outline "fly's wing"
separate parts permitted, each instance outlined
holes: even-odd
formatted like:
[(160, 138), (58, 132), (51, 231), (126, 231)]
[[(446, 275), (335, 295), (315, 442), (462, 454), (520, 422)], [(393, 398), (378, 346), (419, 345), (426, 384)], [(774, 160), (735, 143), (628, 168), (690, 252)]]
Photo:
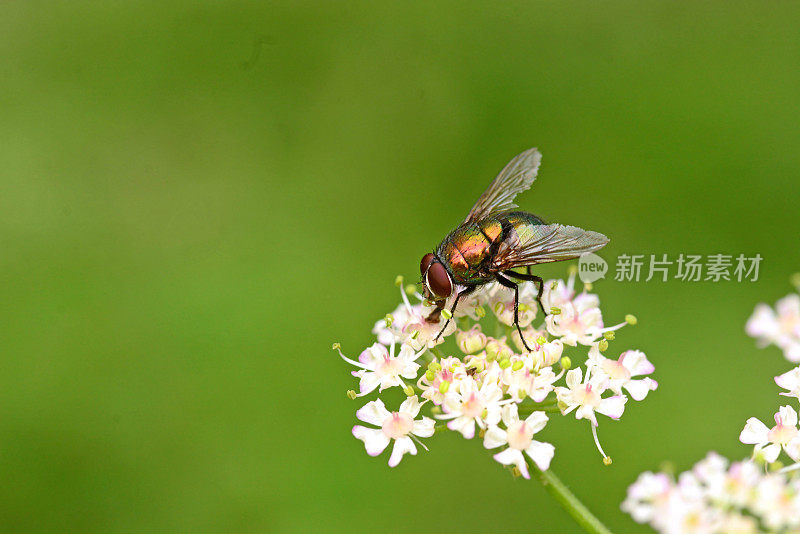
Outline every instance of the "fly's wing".
[(500, 271), (530, 265), (554, 262), (577, 258), (583, 254), (598, 250), (607, 244), (609, 240), (605, 235), (591, 231), (587, 231), (577, 227), (557, 224), (546, 225), (528, 225), (518, 228), (504, 241), (500, 245), (498, 251), (493, 260), (493, 270)]
[(530, 188), (536, 177), (541, 160), (541, 153), (535, 148), (531, 148), (514, 157), (499, 174), (479, 198), (465, 219), (466, 223), (484, 219), (491, 215), (512, 210), (518, 206), (512, 202), (517, 194)]

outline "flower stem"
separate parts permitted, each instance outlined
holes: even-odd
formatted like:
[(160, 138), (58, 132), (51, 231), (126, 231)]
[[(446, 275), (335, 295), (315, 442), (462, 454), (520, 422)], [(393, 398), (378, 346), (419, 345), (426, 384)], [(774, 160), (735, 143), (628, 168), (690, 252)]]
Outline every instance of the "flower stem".
[(544, 487), (554, 498), (586, 532), (593, 534), (611, 534), (611, 531), (600, 522), (589, 510), (563, 483), (551, 470), (541, 471), (534, 464), (531, 469), (537, 476)]

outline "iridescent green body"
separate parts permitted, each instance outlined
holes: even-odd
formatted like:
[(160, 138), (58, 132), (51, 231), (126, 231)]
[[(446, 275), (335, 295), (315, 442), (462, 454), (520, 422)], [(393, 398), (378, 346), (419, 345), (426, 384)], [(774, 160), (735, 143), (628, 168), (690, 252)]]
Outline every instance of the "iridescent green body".
[(516, 240), (533, 226), (545, 224), (539, 217), (526, 212), (515, 211), (500, 214), (475, 222), (467, 222), (456, 228), (440, 243), (435, 252), (436, 256), (447, 269), (455, 282), (462, 285), (476, 285), (486, 283), (495, 279), (491, 267), (492, 259), (501, 243), (506, 240), (512, 239)]

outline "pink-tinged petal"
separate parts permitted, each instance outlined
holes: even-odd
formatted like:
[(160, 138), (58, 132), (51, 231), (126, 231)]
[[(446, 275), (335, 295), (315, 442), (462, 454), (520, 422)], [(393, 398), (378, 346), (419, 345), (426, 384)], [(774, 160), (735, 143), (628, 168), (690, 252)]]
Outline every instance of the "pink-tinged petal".
[(798, 420), (798, 414), (791, 406), (787, 405), (780, 408), (779, 411), (776, 415), (777, 417), (784, 426), (796, 427)]
[(752, 337), (759, 337), (773, 335), (778, 328), (777, 320), (773, 311), (768, 305), (762, 303), (755, 307), (754, 312), (748, 320), (745, 327), (746, 333)]
[(616, 395), (611, 397), (601, 400), (596, 409), (596, 411), (614, 419), (619, 419), (623, 413), (625, 405), (627, 401), (627, 397), (620, 395)]
[(365, 365), (372, 366), (376, 362), (384, 358), (384, 356), (388, 354), (388, 351), (386, 347), (379, 343), (375, 343), (363, 351), (359, 356), (358, 361)]
[(555, 448), (552, 444), (544, 442), (540, 442), (533, 440), (525, 451), (541, 470), (547, 470), (554, 455)]
[(435, 431), (435, 424), (433, 419), (426, 417), (422, 417), (422, 420), (414, 420), (413, 427), (411, 433), (419, 437), (423, 437), (427, 438), (433, 435)]
[(371, 372), (366, 372), (361, 374), (361, 378), (359, 384), (359, 389), (360, 391), (359, 396), (363, 396), (368, 394), (375, 390), (381, 382), (380, 378), (377, 373)]
[(372, 424), (376, 426), (381, 427), (386, 419), (390, 414), (381, 400), (377, 398), (377, 400), (369, 402), (356, 412), (356, 417), (361, 421)]
[(768, 437), (769, 429), (765, 424), (756, 418), (752, 417), (747, 420), (747, 421), (745, 426), (740, 434), (739, 441), (745, 444), (764, 444), (768, 442)]
[(789, 391), (796, 391), (800, 390), (800, 367), (796, 367), (795, 369), (775, 377), (775, 381), (778, 386)]
[(800, 316), (800, 297), (796, 294), (790, 294), (776, 302), (775, 309), (779, 317), (796, 317)]
[(367, 428), (359, 425), (355, 425), (352, 430), (352, 434), (358, 439), (363, 441), (365, 446), (366, 452), (371, 456), (377, 456), (388, 446), (390, 439), (380, 430)]
[(416, 447), (411, 438), (407, 437), (404, 437), (396, 440), (388, 463), (389, 467), (394, 467), (398, 465), (404, 454), (408, 453), (412, 455), (416, 455), (417, 451)]
[(469, 439), (473, 439), (475, 432), (475, 423), (474, 419), (465, 417), (459, 417), (447, 423), (448, 429), (461, 433), (464, 438)]
[(507, 444), (507, 432), (496, 426), (493, 426), (488, 428), (485, 434), (483, 443), (485, 448), (491, 449)]
[(800, 343), (793, 343), (787, 347), (784, 347), (784, 354), (786, 359), (792, 363), (796, 363), (800, 362)]
[(648, 378), (638, 380), (631, 380), (625, 383), (623, 387), (628, 391), (633, 399), (637, 401), (640, 401), (647, 397), (648, 392), (657, 388), (657, 382)]
[(648, 361), (644, 352), (637, 350), (630, 350), (623, 353), (623, 364), (630, 372), (632, 376), (647, 375), (652, 373), (656, 370), (652, 363)]
[(508, 448), (501, 452), (494, 455), (493, 458), (500, 463), (504, 465), (515, 465), (520, 471), (524, 478), (529, 479), (530, 477), (524, 457), (521, 451), (516, 449)]
[(526, 425), (530, 430), (534, 434), (542, 430), (545, 426), (548, 420), (547, 415), (542, 411), (534, 411), (525, 421)]
[(416, 417), (420, 411), (421, 405), (417, 396), (415, 395), (407, 398), (401, 405), (399, 411), (408, 414), (412, 419)]

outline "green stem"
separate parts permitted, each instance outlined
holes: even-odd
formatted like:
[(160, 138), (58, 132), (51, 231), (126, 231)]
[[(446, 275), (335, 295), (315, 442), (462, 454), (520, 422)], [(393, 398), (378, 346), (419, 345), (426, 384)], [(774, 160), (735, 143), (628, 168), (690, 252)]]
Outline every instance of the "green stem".
[(611, 534), (611, 531), (600, 522), (589, 510), (561, 481), (551, 470), (540, 471), (536, 466), (532, 465), (532, 470), (537, 476), (544, 487), (555, 499), (586, 532), (594, 534)]

